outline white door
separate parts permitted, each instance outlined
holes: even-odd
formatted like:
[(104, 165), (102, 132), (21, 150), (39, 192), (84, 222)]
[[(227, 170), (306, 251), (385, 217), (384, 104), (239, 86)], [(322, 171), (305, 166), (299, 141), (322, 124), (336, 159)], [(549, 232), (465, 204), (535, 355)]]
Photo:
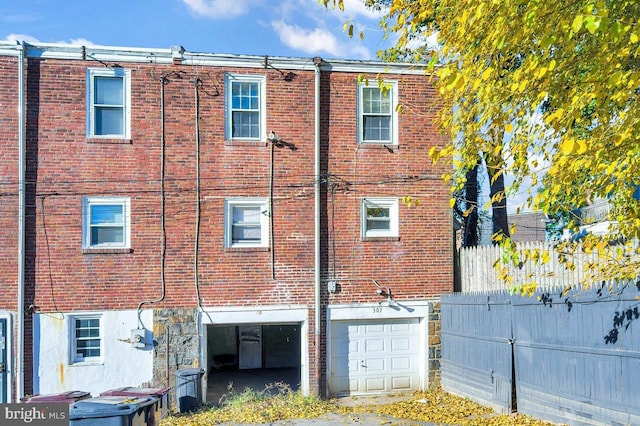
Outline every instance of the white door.
[(331, 327), (330, 384), (330, 395), (355, 395), (417, 390), (420, 386), (420, 370), (419, 366), (420, 348), (426, 343), (421, 340), (419, 318), (404, 319), (332, 321)]
[(262, 368), (262, 333), (261, 326), (239, 326), (239, 369), (251, 369)]

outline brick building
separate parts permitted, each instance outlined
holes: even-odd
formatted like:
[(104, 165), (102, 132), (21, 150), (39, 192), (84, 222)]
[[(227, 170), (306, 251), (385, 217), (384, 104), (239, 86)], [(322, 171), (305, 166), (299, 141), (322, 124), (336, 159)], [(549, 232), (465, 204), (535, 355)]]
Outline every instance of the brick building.
[(203, 368), (205, 387), (211, 371), (257, 369), (266, 372), (292, 368), (303, 392), (322, 395), (364, 394), (426, 388), (438, 376), (438, 294), (452, 291), (452, 229), (448, 190), (439, 179), (446, 166), (430, 164), (428, 150), (444, 142), (434, 123), (437, 107), (436, 94), (423, 68), (378, 62), (190, 53), (179, 46), (163, 49), (1, 43), (0, 48), (0, 272), (0, 330), (4, 338), (1, 400), (13, 401), (26, 394), (84, 390), (96, 393), (113, 387), (175, 385), (175, 371), (190, 367)]

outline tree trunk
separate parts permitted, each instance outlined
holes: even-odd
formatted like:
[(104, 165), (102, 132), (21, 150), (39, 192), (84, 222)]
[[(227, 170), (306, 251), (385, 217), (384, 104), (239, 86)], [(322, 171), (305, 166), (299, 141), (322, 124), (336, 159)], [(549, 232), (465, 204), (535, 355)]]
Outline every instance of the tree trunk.
[(502, 162), (501, 159), (493, 157), (485, 153), (484, 156), (490, 184), (490, 193), (492, 209), (493, 235), (500, 234), (506, 237), (510, 237), (507, 210), (507, 200), (505, 190), (504, 174), (501, 166)]
[(478, 221), (479, 217), (478, 210), (478, 197), (479, 191), (478, 182), (479, 160), (474, 167), (466, 172), (465, 196), (468, 214), (464, 218), (464, 226), (463, 247), (471, 247), (479, 245), (479, 234)]

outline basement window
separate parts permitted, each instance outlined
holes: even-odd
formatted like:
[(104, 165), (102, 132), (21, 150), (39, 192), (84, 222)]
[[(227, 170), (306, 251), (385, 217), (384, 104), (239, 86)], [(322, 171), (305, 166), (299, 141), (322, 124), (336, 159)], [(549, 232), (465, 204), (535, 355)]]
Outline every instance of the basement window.
[(101, 318), (99, 315), (83, 315), (81, 316), (73, 316), (70, 318), (71, 324), (71, 360), (71, 364), (98, 362), (102, 360), (102, 341)]

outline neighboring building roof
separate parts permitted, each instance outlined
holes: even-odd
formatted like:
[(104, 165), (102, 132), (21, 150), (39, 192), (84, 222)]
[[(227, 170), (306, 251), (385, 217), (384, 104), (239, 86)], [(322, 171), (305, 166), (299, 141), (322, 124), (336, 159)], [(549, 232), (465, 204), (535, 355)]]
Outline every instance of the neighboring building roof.
[(509, 215), (508, 220), (509, 226), (516, 226), (516, 232), (511, 237), (514, 242), (546, 241), (546, 217), (544, 213), (540, 212), (529, 212), (517, 214)]

